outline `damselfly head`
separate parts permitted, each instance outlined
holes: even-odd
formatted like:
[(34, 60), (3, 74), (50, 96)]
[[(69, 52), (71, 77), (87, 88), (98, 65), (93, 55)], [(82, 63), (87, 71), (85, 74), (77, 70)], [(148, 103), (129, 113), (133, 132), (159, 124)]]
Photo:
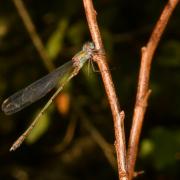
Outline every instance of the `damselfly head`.
[(83, 49), (82, 47), (83, 51), (85, 51), (91, 54), (93, 53), (94, 50), (95, 52), (95, 46), (93, 42), (87, 42), (83, 45)]

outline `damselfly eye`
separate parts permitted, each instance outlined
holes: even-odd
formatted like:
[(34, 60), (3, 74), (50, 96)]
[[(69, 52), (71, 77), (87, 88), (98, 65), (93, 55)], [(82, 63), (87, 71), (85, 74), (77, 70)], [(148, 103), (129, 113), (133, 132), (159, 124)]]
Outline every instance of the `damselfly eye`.
[(91, 51), (95, 50), (95, 46), (93, 42), (88, 42), (84, 44), (83, 49), (83, 50), (88, 52)]

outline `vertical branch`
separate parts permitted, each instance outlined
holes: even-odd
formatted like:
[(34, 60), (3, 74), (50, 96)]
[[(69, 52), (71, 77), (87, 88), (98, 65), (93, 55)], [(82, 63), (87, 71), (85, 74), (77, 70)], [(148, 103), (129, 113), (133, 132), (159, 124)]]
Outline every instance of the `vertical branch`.
[(54, 66), (49, 59), (48, 54), (47, 54), (43, 44), (40, 38), (32, 21), (22, 1), (20, 0), (12, 0), (15, 6), (16, 7), (19, 14), (22, 19), (23, 22), (32, 40), (34, 45), (43, 61), (46, 67), (49, 71), (52, 71), (54, 68)]
[(164, 30), (171, 15), (179, 0), (169, 0), (164, 9), (156, 25), (148, 42), (146, 46), (142, 48), (142, 53), (140, 69), (138, 85), (136, 100), (133, 117), (133, 122), (130, 135), (128, 150), (128, 168), (129, 178), (131, 179), (133, 178), (134, 170), (137, 154), (140, 135), (144, 117), (145, 111), (146, 113), (147, 101), (150, 94), (149, 85), (149, 81), (151, 65), (153, 56), (161, 37)]
[(92, 0), (83, 0), (86, 16), (91, 35), (97, 49), (99, 49), (101, 53), (97, 54), (94, 58), (94, 59), (98, 65), (102, 77), (106, 92), (113, 116), (115, 133), (115, 145), (117, 156), (118, 167), (119, 177), (121, 179), (127, 179), (126, 158), (126, 147), (125, 143), (124, 126), (124, 114), (123, 110), (122, 113), (120, 107), (117, 97), (112, 79), (107, 63), (107, 61), (102, 41), (101, 37), (96, 18), (96, 12), (93, 6)]

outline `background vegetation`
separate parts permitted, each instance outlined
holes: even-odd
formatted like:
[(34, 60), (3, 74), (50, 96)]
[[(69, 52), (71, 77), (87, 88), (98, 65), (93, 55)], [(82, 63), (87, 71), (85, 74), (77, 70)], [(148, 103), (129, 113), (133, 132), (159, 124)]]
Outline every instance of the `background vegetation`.
[[(14, 140), (23, 132), (52, 93), (46, 97), (22, 111), (11, 116), (7, 116), (0, 112), (0, 179), (42, 179), (53, 180), (60, 179), (64, 180), (89, 179), (117, 179), (116, 165), (113, 160), (113, 152), (114, 135), (112, 118), (99, 73), (93, 71), (86, 66), (66, 87), (62, 94), (56, 100), (56, 105), (50, 107), (27, 140), (17, 151), (10, 153), (9, 149)], [(180, 25), (179, 20), (180, 14), (179, 7), (177, 7), (162, 38), (153, 61), (150, 86), (152, 91), (141, 137), (140, 150), (136, 167), (137, 171), (146, 171), (138, 179), (179, 179), (180, 157), (180, 130), (179, 126), (180, 112)], [(99, 0), (94, 3), (98, 14), (98, 20), (108, 57), (112, 75), (122, 108), (126, 115), (125, 124), (127, 140), (131, 125), (131, 121), (137, 86), (137, 82), (140, 60), (140, 48), (146, 43), (166, 1), (139, 1)], [(80, 50), (84, 42), (91, 40), (85, 17), (82, 1), (74, 0), (49, 1), (45, 0), (24, 0), (26, 7), (42, 40), (51, 61), (57, 67), (70, 60), (73, 55)], [(48, 73), (47, 69), (34, 46), (13, 2), (2, 0), (0, 7), (0, 86), (1, 102), (13, 93)], [(98, 139), (97, 132), (101, 134), (107, 142)], [(112, 151), (107, 153), (109, 147)]]

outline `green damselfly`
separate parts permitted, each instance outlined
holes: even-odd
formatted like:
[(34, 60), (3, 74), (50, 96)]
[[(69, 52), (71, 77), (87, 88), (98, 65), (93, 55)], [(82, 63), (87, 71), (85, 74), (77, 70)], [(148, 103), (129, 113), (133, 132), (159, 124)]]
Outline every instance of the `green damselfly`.
[(49, 92), (60, 82), (59, 88), (57, 90), (45, 105), (36, 117), (32, 123), (29, 127), (15, 142), (10, 149), (10, 151), (13, 151), (17, 149), (28, 135), (36, 124), (43, 113), (48, 107), (52, 102), (57, 95), (61, 92), (65, 84), (75, 76), (77, 75), (79, 71), (87, 61), (93, 57), (95, 50), (96, 52), (94, 43), (90, 42), (86, 42), (83, 46), (82, 50), (75, 55), (72, 59), (72, 60), (59, 67), (47, 75), (36, 81), (25, 88), (17, 92), (5, 100), (2, 105), (2, 110), (5, 114), (10, 115), (19, 111), (23, 109), (38, 100), (43, 97)]

